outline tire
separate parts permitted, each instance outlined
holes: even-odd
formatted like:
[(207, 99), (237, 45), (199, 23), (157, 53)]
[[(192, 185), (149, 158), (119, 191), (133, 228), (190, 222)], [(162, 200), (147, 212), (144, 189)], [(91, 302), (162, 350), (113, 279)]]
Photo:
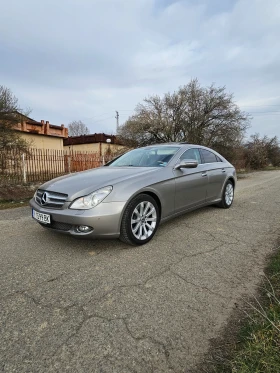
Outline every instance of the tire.
[(131, 245), (141, 245), (145, 244), (151, 240), (156, 232), (159, 224), (160, 218), (159, 208), (157, 202), (151, 196), (144, 194), (140, 194), (132, 199), (127, 206), (123, 215), (120, 232), (120, 236), (119, 238), (121, 241)]
[(217, 205), (217, 206), (225, 209), (230, 208), (233, 202), (234, 198), (234, 186), (232, 181), (228, 180), (225, 185), (223, 191), (222, 196), (222, 200)]

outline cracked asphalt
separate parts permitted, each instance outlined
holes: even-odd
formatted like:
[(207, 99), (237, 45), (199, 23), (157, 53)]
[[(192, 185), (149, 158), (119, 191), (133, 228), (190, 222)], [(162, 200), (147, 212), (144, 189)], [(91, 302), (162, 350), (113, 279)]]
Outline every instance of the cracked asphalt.
[(228, 322), (236, 305), (241, 304), (242, 297), (253, 294), (261, 278), (266, 258), (275, 247), (280, 225), (280, 171), (253, 173), (247, 178), (238, 182), (234, 204), (230, 210), (207, 207), (175, 219), (161, 226), (153, 240), (143, 247), (130, 247), (118, 241), (81, 241), (43, 229), (31, 219), (29, 207), (0, 211), (0, 331), (1, 335), (0, 352), (0, 372), (46, 372), (147, 373), (192, 372), (198, 364), (206, 359), (211, 340), (222, 333)]

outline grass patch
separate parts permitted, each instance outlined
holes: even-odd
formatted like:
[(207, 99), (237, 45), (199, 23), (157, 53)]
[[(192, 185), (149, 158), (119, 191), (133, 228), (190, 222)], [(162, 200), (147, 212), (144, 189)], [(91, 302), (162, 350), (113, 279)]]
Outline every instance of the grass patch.
[[(212, 358), (208, 365), (204, 364), (200, 372), (223, 373), (280, 373), (280, 251), (278, 246), (277, 253), (270, 258), (268, 266), (265, 272), (266, 276), (261, 286), (258, 297), (245, 302), (245, 312), (248, 316), (242, 323), (242, 327), (239, 323), (239, 331), (233, 331), (234, 337), (224, 336), (222, 343), (223, 347), (219, 346), (213, 351)], [(230, 328), (237, 329), (236, 323)]]
[(37, 187), (37, 185), (29, 185), (25, 186), (19, 185), (15, 185), (11, 186), (0, 186), (0, 210), (8, 209), (18, 207), (26, 206), (29, 204), (29, 200), (32, 198)]
[(250, 169), (242, 170), (237, 170), (237, 178), (238, 180), (243, 179), (250, 177), (251, 172), (252, 173), (266, 171), (275, 171), (280, 170), (280, 167), (268, 166), (267, 167), (257, 170)]
[(0, 210), (15, 208), (19, 207), (28, 206), (29, 204), (29, 200), (32, 198), (30, 197), (31, 198), (20, 200), (22, 201), (14, 201), (8, 200), (10, 201), (0, 200)]
[(237, 180), (244, 179), (248, 178), (249, 177), (249, 173), (247, 172), (237, 172)]
[(280, 167), (272, 166), (266, 166), (266, 167), (259, 169), (254, 169), (246, 168), (248, 169), (237, 170), (237, 174), (242, 175), (242, 174), (246, 174), (254, 172), (271, 171), (276, 171), (280, 170)]
[(265, 167), (263, 170), (266, 171), (271, 171), (280, 170), (280, 167), (270, 166)]

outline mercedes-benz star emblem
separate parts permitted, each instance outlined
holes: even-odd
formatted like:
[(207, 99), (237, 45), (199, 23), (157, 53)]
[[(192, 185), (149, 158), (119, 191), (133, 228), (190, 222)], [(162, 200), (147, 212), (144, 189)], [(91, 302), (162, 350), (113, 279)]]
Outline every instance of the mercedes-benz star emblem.
[(41, 204), (44, 205), (47, 203), (47, 194), (48, 193), (44, 192), (41, 198)]

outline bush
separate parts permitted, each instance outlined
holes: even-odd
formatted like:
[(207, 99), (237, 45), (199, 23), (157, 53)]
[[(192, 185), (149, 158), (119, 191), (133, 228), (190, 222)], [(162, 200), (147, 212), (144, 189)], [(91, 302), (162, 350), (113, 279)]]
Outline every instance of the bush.
[(276, 166), (280, 166), (280, 149), (277, 137), (269, 138), (267, 135), (261, 138), (259, 134), (255, 134), (250, 137), (250, 139), (245, 145), (245, 160), (247, 168), (255, 169), (255, 170), (264, 168), (269, 165)]

